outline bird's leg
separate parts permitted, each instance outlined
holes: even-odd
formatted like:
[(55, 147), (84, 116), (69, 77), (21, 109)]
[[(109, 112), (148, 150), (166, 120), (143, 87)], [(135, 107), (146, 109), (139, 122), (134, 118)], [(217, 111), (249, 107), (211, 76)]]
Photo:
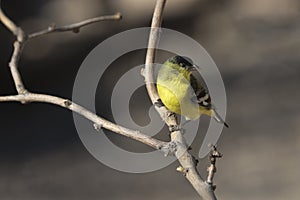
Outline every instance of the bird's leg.
[(162, 99), (157, 99), (155, 103), (154, 101), (154, 105), (158, 107), (159, 108), (165, 105), (163, 103), (161, 100)]

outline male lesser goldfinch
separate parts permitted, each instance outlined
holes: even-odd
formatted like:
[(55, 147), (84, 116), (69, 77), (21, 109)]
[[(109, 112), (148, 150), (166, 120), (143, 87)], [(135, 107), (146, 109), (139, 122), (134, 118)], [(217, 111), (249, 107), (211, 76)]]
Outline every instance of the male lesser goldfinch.
[(158, 94), (163, 104), (172, 112), (183, 115), (186, 119), (190, 119), (194, 120), (198, 118), (203, 114), (213, 117), (217, 122), (222, 123), (227, 127), (228, 126), (222, 119), (215, 110), (212, 105), (210, 95), (200, 82), (191, 72), (196, 70), (196, 65), (192, 64), (189, 58), (184, 57), (176, 55), (176, 56), (169, 58), (161, 67), (158, 73), (157, 82), (157, 86)]

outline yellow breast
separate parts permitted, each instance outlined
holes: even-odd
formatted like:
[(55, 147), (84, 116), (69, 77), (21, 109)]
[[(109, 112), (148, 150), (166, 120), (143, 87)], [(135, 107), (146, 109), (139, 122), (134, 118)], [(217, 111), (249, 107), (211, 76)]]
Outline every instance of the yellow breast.
[(180, 102), (179, 101), (175, 94), (169, 89), (159, 84), (157, 86), (158, 94), (160, 97), (164, 105), (171, 111), (178, 114), (181, 114)]
[(193, 90), (190, 84), (190, 72), (186, 70), (180, 69), (182, 68), (177, 69), (171, 65), (163, 65), (160, 70), (158, 74), (157, 85), (158, 94), (163, 104), (172, 112), (183, 115), (187, 118), (191, 119), (195, 119), (199, 118), (201, 114), (198, 103), (191, 100), (194, 94)]

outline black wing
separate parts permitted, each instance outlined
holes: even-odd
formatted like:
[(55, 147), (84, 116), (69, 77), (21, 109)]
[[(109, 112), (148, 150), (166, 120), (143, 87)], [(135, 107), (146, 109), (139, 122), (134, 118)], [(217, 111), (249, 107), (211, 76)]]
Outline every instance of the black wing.
[(206, 89), (205, 89), (197, 78), (192, 74), (190, 76), (190, 82), (191, 86), (193, 89), (196, 96), (195, 99), (192, 99), (193, 101), (198, 103), (199, 105), (208, 109), (210, 109), (212, 108), (211, 99), (209, 94)]

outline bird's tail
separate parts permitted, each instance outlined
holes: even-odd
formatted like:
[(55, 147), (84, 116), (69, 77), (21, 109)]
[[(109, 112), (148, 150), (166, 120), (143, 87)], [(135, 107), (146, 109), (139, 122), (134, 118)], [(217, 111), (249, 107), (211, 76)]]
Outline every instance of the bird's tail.
[(214, 109), (213, 111), (213, 115), (212, 115), (215, 120), (219, 123), (225, 124), (223, 125), (228, 128), (229, 126), (220, 116)]

